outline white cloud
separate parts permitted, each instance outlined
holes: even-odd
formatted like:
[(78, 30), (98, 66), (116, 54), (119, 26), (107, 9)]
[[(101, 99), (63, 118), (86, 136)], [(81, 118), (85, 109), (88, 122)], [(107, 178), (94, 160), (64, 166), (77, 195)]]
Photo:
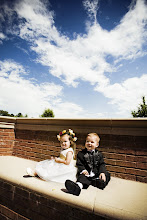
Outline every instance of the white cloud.
[(84, 114), (82, 107), (78, 106), (78, 105), (71, 102), (61, 102), (57, 103), (54, 107), (55, 116), (56, 114), (58, 118), (80, 118), (82, 114), (83, 112)]
[[(17, 14), (19, 19), (19, 36), (23, 39), (34, 42), (34, 45), (37, 45), (37, 39), (39, 39), (43, 37), (43, 39), (46, 39), (48, 43), (52, 42), (60, 44), (60, 43), (65, 44), (67, 39), (65, 36), (61, 36), (59, 32), (57, 30), (54, 24), (54, 12), (50, 10), (51, 11), (47, 10), (47, 5), (45, 5), (45, 1), (38, 0), (34, 0), (30, 1), (28, 0), (25, 0), (21, 1), (17, 1), (17, 5), (16, 3), (15, 6), (14, 10)], [(24, 21), (25, 18), (25, 23)]]
[(4, 62), (0, 61), (0, 76), (9, 76), (10, 73), (14, 75), (17, 75), (21, 73), (22, 74), (26, 74), (25, 70), (24, 70), (23, 66), (20, 65), (15, 62), (14, 62), (10, 60), (5, 60)]
[(136, 77), (130, 78), (119, 84), (120, 83), (116, 83), (112, 85), (105, 87), (101, 85), (101, 86), (95, 88), (95, 90), (103, 93), (105, 97), (109, 98), (111, 100), (109, 103), (114, 105), (117, 109), (118, 107), (118, 115), (123, 116), (123, 115), (128, 117), (133, 109), (134, 111), (138, 105), (142, 100), (142, 96), (143, 96), (147, 97), (147, 74), (145, 74), (140, 77)]
[[(54, 21), (53, 12), (48, 12), (44, 4), (40, 0), (28, 2), (28, 0), (24, 0), (16, 4), (15, 9), (20, 18), (25, 18), (27, 21), (20, 24), (20, 37), (33, 42), (31, 49), (35, 51), (38, 55), (38, 62), (51, 68), (50, 73), (55, 76), (58, 77), (66, 83), (74, 86), (78, 86), (78, 80), (80, 79), (88, 81), (92, 84), (99, 83), (109, 84), (109, 79), (105, 77), (105, 72), (113, 72), (118, 67), (107, 62), (106, 58), (107, 54), (113, 56), (115, 62), (122, 59), (132, 59), (143, 54), (142, 48), (147, 35), (145, 27), (145, 23), (147, 19), (147, 8), (143, 0), (137, 1), (136, 5), (123, 17), (119, 24), (113, 30), (109, 31), (103, 30), (98, 23), (89, 26), (87, 35), (82, 36), (78, 35), (74, 40), (69, 40), (67, 36), (61, 34), (54, 25)], [(97, 5), (98, 0), (93, 2), (94, 5), (87, 0), (83, 2), (87, 10), (93, 10), (89, 13), (96, 13)]]
[(107, 117), (108, 113), (106, 112), (100, 113), (98, 112), (96, 113), (85, 110), (80, 106), (74, 103), (70, 102), (62, 102), (61, 101), (57, 102), (54, 106), (54, 110), (55, 114), (58, 118), (84, 118), (82, 119), (87, 118), (102, 118)]
[(96, 22), (96, 18), (98, 7), (98, 0), (88, 1), (90, 0), (84, 0), (83, 3), (84, 6), (88, 13), (88, 15), (92, 20), (93, 18), (95, 23)]
[[(144, 91), (144, 84), (146, 77), (145, 75), (127, 80), (122, 83), (110, 84), (110, 79), (104, 74), (107, 72), (114, 74), (123, 59), (131, 60), (144, 55), (143, 47), (146, 42), (147, 33), (146, 29), (147, 13), (147, 8), (144, 0), (138, 0), (136, 3), (121, 20), (119, 24), (112, 30), (108, 31), (102, 28), (96, 20), (96, 16), (98, 5), (98, 0), (91, 1), (87, 0), (84, 1), (84, 6), (90, 14), (94, 18), (95, 22), (86, 27), (87, 29), (87, 34), (83, 35), (77, 35), (74, 40), (70, 40), (67, 36), (60, 33), (55, 26), (54, 19), (54, 14), (52, 11), (48, 11), (45, 4), (40, 0), (24, 0), (22, 1), (18, 1), (14, 8), (20, 20), (19, 27), (14, 33), (23, 39), (31, 42), (31, 50), (35, 51), (38, 56), (36, 62), (40, 62), (41, 64), (50, 68), (49, 73), (61, 79), (65, 83), (77, 87), (79, 80), (87, 81), (94, 85), (96, 91), (103, 93), (106, 97), (110, 98), (113, 105), (117, 104), (120, 111), (128, 111), (128, 104), (131, 100), (132, 107), (136, 105), (136, 100), (141, 96)], [(28, 91), (32, 93), (33, 98), (37, 92), (39, 101), (43, 100), (42, 106), (48, 103), (45, 95), (45, 91), (51, 92), (50, 85), (43, 85), (36, 86), (29, 81), (22, 80), (17, 72), (12, 75), (16, 77), (15, 82), (10, 81), (10, 75), (9, 78), (8, 84), (16, 84), (16, 78), (19, 82), (15, 88), (24, 83), (28, 85)], [(66, 113), (71, 112), (70, 108), (72, 108), (77, 116), (82, 112), (81, 107), (72, 103), (58, 103), (64, 116), (64, 109), (63, 105), (65, 104)], [(106, 58), (109, 54), (114, 59), (114, 63), (109, 63)], [(141, 83), (137, 84), (138, 94), (134, 96), (135, 89), (134, 89), (136, 81)], [(3, 80), (6, 80), (6, 76), (7, 72), (3, 72)], [(58, 86), (54, 93), (58, 94)], [(18, 90), (14, 89), (17, 94)], [(37, 103), (33, 105), (38, 106)]]
[(2, 42), (6, 37), (3, 33), (0, 32), (0, 45)]
[(29, 117), (39, 117), (47, 107), (53, 109), (56, 118), (80, 118), (85, 113), (81, 107), (75, 103), (63, 101), (62, 99), (63, 91), (63, 87), (59, 85), (52, 83), (46, 83), (36, 84), (31, 81), (33, 80), (25, 79), (23, 76), (27, 74), (23, 66), (11, 60), (5, 60), (4, 62), (0, 61), (0, 92), (1, 96), (0, 99), (0, 103), (1, 109), (6, 110), (10, 113), (17, 114), (19, 111), (23, 114), (28, 114)]
[(63, 88), (59, 85), (57, 85), (53, 83), (43, 83), (39, 85), (37, 85), (30, 81), (29, 79), (27, 80), (23, 77), (26, 73), (23, 67), (19, 64), (8, 60), (4, 62), (0, 61), (0, 80), (1, 108), (9, 110), (10, 112), (15, 114), (19, 112), (15, 112), (17, 111), (24, 113), (22, 114), (27, 114), (30, 116), (37, 117), (43, 112), (45, 108), (52, 108), (52, 102), (53, 104), (55, 98), (59, 98), (61, 96)]

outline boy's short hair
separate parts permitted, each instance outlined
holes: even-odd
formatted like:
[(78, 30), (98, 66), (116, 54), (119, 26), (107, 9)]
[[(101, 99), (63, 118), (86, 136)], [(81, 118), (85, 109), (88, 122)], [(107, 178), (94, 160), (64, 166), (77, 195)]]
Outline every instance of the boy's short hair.
[(97, 140), (99, 144), (100, 138), (97, 133), (90, 133), (86, 136), (88, 137), (89, 136), (94, 136), (98, 139)]

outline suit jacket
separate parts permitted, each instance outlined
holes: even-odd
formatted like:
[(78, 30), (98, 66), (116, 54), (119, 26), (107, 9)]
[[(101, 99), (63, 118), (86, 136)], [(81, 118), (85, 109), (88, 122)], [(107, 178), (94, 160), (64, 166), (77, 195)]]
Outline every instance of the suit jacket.
[[(76, 164), (78, 168), (78, 176), (83, 170), (87, 170), (90, 174), (91, 169), (93, 171), (96, 176), (100, 174), (101, 173), (105, 173), (106, 175), (106, 168), (102, 153), (100, 152), (96, 149), (95, 148), (95, 152), (92, 156), (90, 155), (89, 154), (86, 148), (84, 149), (78, 153), (77, 157), (77, 161)], [(93, 160), (93, 162), (91, 161)], [(92, 157), (92, 160), (91, 159)]]

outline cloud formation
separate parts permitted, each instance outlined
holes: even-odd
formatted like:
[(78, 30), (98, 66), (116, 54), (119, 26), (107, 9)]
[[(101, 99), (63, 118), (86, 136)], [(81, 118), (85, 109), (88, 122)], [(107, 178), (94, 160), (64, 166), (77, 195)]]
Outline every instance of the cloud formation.
[[(146, 42), (147, 32), (146, 28), (147, 14), (147, 8), (144, 0), (140, 0), (136, 1), (136, 4), (132, 4), (127, 14), (122, 18), (120, 22), (113, 30), (109, 31), (102, 28), (96, 19), (96, 16), (98, 8), (98, 0), (91, 1), (89, 0), (84, 0), (83, 4), (89, 16), (94, 20), (86, 26), (87, 34), (82, 35), (78, 35), (72, 40), (55, 28), (54, 17), (54, 11), (47, 11), (47, 6), (44, 1), (38, 0), (25, 0), (21, 1), (17, 1), (12, 10), (11, 8), (11, 14), (17, 13), (18, 19), (18, 25), (16, 29), (14, 28), (8, 31), (31, 43), (30, 49), (36, 53), (37, 57), (36, 62), (40, 63), (44, 66), (49, 67), (49, 73), (58, 78), (66, 84), (76, 88), (81, 80), (86, 81), (93, 85), (95, 91), (101, 92), (103, 95), (111, 100), (109, 103), (117, 105), (122, 112), (128, 112), (128, 103), (132, 100), (132, 107), (136, 105), (136, 99), (133, 99), (133, 93), (136, 83), (139, 82), (137, 87), (138, 97), (141, 95), (147, 95), (147, 90), (144, 85), (146, 81), (146, 74), (140, 77), (131, 78), (120, 83), (111, 84), (109, 79), (105, 73), (116, 73), (122, 60), (133, 60), (144, 55), (145, 53), (143, 48)], [(41, 85), (35, 88), (37, 91), (48, 90), (49, 95), (51, 85)], [(20, 83), (26, 83), (31, 89), (34, 85), (23, 80), (16, 74), (16, 78)], [(113, 62), (109, 63), (106, 56), (113, 56)], [(76, 105), (76, 109), (80, 112), (82, 112), (82, 108)], [(40, 100), (43, 96), (43, 99), (48, 102), (45, 96), (41, 95)], [(74, 103), (69, 105), (74, 108)], [(58, 87), (57, 91), (62, 89)], [(33, 89), (30, 92), (34, 94)], [(64, 105), (68, 108), (67, 104)], [(3, 80), (7, 80), (4, 77)]]
[[(6, 109), (10, 113), (17, 114), (16, 109), (24, 115), (26, 114), (30, 117), (39, 117), (43, 112), (47, 108), (53, 109), (56, 117), (61, 118), (78, 118), (85, 113), (82, 108), (78, 105), (71, 102), (67, 102), (62, 100), (63, 91), (63, 87), (54, 83), (45, 83), (37, 84), (35, 80), (33, 83), (32, 79), (25, 79), (24, 77), (29, 74), (24, 68), (23, 66), (11, 60), (0, 61), (0, 92), (1, 96), (0, 98), (1, 108)], [(72, 115), (72, 111), (74, 114)]]
[(93, 21), (94, 19), (94, 23), (96, 23), (97, 19), (96, 19), (98, 8), (98, 4), (99, 0), (94, 0), (92, 1), (86, 0), (83, 1), (83, 6), (84, 6), (88, 13), (88, 15)]
[(136, 109), (136, 107), (138, 104), (138, 100), (141, 101), (140, 97), (145, 96), (143, 95), (147, 94), (147, 74), (145, 74), (140, 77), (136, 77), (130, 78), (121, 83), (116, 83), (112, 85), (108, 85), (107, 87), (100, 86), (95, 88), (95, 90), (103, 93), (105, 97), (109, 98), (111, 100), (109, 103), (109, 104), (113, 104), (114, 106), (118, 106), (118, 110), (117, 112), (118, 116), (124, 115), (127, 113), (125, 112), (130, 112), (134, 109)]
[(2, 62), (0, 60), (0, 93), (1, 95), (0, 102), (4, 109), (11, 110), (13, 114), (17, 114), (16, 109), (20, 109), (18, 110), (23, 114), (28, 114), (30, 118), (31, 116), (37, 117), (43, 113), (45, 107), (52, 108), (52, 104), (49, 103), (55, 103), (54, 99), (60, 99), (60, 97), (62, 93), (62, 88), (60, 85), (56, 85), (53, 83), (45, 83), (39, 84), (41, 85), (32, 82), (32, 80), (26, 79), (24, 77), (27, 73), (22, 65), (10, 60), (6, 60)]

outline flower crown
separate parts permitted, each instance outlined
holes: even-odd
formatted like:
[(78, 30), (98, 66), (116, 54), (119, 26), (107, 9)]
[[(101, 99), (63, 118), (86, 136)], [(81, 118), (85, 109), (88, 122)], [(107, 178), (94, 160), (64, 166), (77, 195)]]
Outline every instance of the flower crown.
[(75, 141), (77, 140), (77, 137), (76, 137), (74, 132), (72, 131), (74, 130), (68, 129), (68, 131), (66, 130), (61, 131), (59, 134), (58, 136), (57, 134), (57, 139), (60, 141), (61, 136), (65, 134), (67, 134), (72, 137), (72, 140)]

